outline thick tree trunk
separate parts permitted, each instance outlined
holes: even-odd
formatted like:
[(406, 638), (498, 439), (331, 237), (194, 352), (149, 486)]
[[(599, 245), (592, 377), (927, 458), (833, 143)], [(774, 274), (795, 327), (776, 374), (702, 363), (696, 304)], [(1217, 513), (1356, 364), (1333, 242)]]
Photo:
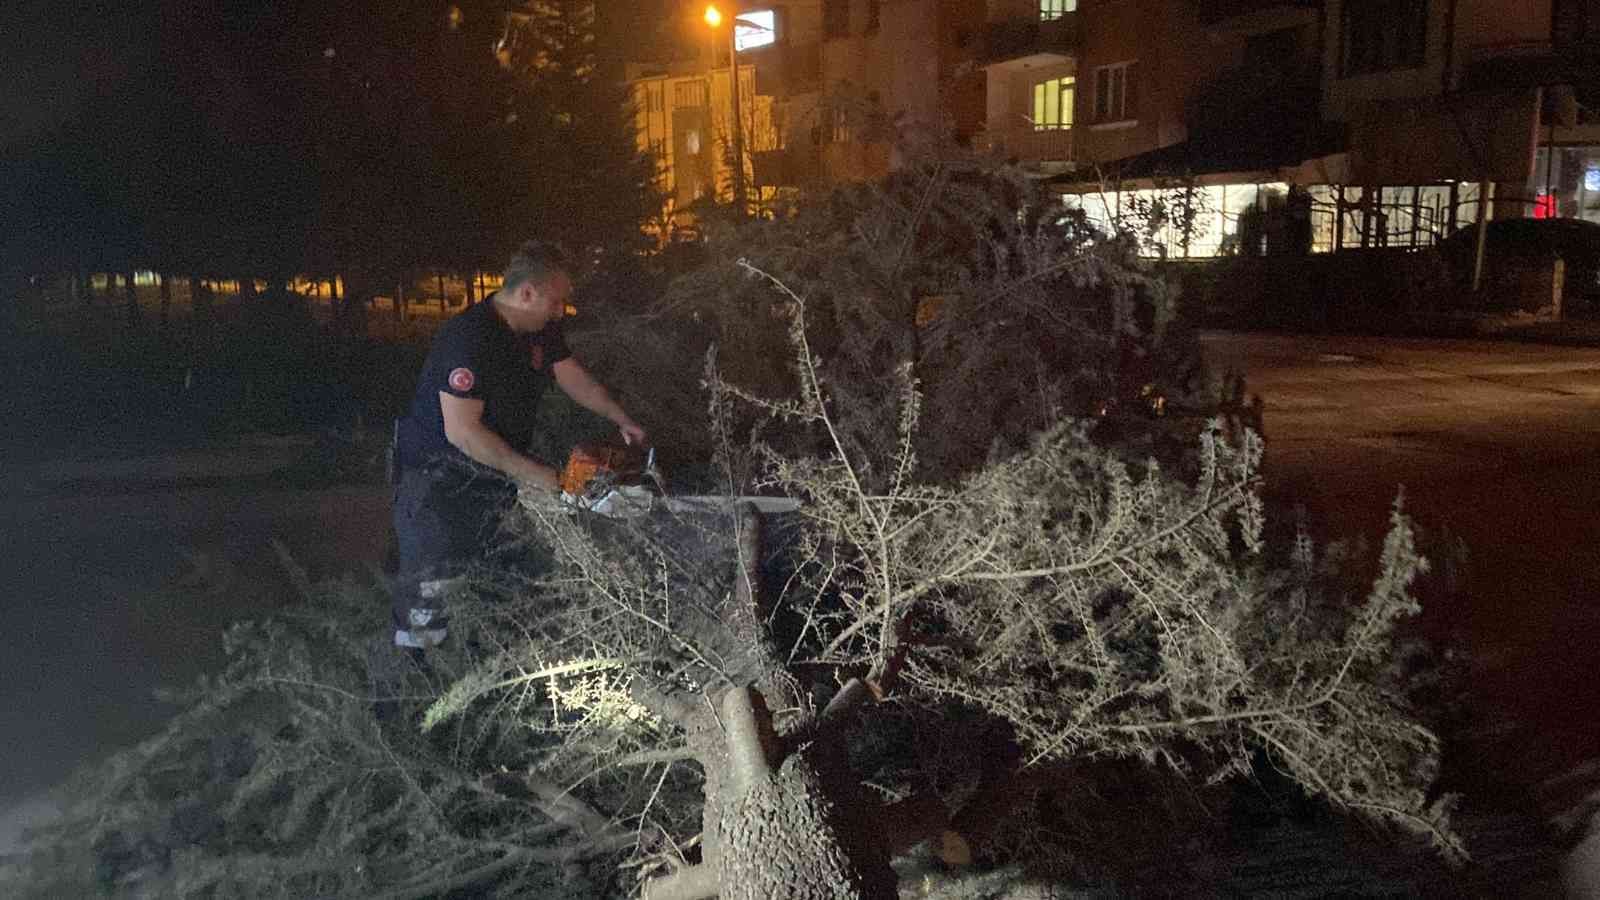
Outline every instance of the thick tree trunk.
[(722, 704), (731, 764), (718, 825), (720, 833), (719, 888), (721, 900), (838, 900), (871, 896), (859, 860), (843, 844), (836, 811), (820, 778), (802, 753), (790, 754), (775, 772), (768, 760), (761, 733), (770, 726), (769, 715), (757, 715), (758, 696), (744, 688), (728, 691)]
[[(648, 883), (644, 896), (650, 900), (758, 900), (851, 900), (894, 896), (895, 881), (884, 846), (875, 846), (869, 820), (877, 805), (861, 795), (855, 778), (834, 768), (844, 753), (825, 753), (821, 765), (814, 751), (839, 736), (821, 731), (797, 682), (786, 672), (772, 646), (766, 624), (768, 611), (760, 590), (761, 519), (753, 509), (745, 509), (738, 518), (738, 562), (734, 592), (720, 611), (720, 620), (695, 630), (703, 636), (714, 630), (721, 638), (710, 641), (734, 683), (709, 692), (700, 703), (642, 690), (640, 700), (686, 729), (689, 745), (705, 772), (700, 864)], [(771, 709), (799, 712), (775, 724)]]
[(158, 276), (159, 280), (159, 295), (160, 299), (159, 314), (160, 324), (164, 331), (170, 324), (170, 308), (172, 299), (171, 276), (163, 274)]
[(191, 276), (190, 281), (191, 311), (196, 320), (202, 323), (209, 323), (212, 317), (214, 305), (214, 296), (210, 286), (197, 276)]
[(347, 272), (343, 277), (343, 295), (339, 295), (337, 279), (329, 283), (334, 300), (340, 331), (349, 336), (360, 336), (366, 334), (368, 321), (368, 304), (371, 298), (368, 280), (361, 276), (352, 276)]

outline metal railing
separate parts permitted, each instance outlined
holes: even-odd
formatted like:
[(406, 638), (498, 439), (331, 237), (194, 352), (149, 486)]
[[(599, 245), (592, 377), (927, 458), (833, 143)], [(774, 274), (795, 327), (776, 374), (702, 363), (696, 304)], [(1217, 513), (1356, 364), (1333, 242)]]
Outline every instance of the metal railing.
[(992, 153), (1026, 162), (1069, 162), (1073, 160), (1073, 128), (1039, 129), (1026, 125), (1011, 128), (985, 131), (975, 137), (975, 146), (981, 152)]

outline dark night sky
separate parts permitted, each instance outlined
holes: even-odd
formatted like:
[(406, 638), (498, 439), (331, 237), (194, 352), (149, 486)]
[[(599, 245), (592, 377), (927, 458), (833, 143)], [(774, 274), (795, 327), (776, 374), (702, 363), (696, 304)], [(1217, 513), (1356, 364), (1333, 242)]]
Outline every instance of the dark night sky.
[(65, 2), (58, 0), (20, 0), (9, 5), (0, 21), (0, 59), (5, 70), (4, 89), (0, 91), (0, 144), (33, 139), (72, 120), (90, 98), (115, 91), (148, 57), (154, 34), (152, 4), (138, 0), (117, 3)]
[[(161, 59), (155, 51), (163, 19), (169, 27), (187, 15), (234, 17), (259, 14), (273, 0), (110, 0), (10, 0), (0, 22), (0, 146), (35, 139), (74, 120), (95, 97), (112, 97), (136, 85), (151, 66), (170, 66), (174, 61)], [(614, 43), (601, 34), (601, 53), (626, 46), (625, 55), (653, 56), (675, 37), (664, 19), (667, 9), (681, 13), (689, 0), (601, 0), (602, 5), (601, 28), (627, 37)]]

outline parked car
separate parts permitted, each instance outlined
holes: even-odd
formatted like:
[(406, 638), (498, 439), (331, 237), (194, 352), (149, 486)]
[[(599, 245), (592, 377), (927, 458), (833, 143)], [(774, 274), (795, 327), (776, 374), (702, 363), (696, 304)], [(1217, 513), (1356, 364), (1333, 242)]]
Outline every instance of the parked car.
[[(1589, 311), (1600, 310), (1600, 223), (1568, 218), (1515, 218), (1491, 220), (1488, 224), (1485, 252), (1486, 271), (1492, 271), (1511, 261), (1541, 261), (1559, 258), (1565, 262), (1564, 299), (1576, 302)], [(1465, 283), (1471, 279), (1477, 245), (1477, 227), (1475, 223), (1459, 230), (1439, 244), (1439, 250), (1459, 279)]]

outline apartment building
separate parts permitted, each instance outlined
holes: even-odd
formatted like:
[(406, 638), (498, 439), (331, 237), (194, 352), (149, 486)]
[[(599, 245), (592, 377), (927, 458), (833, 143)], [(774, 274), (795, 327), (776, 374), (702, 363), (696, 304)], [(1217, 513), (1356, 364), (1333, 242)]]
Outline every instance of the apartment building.
[(1075, 141), (1081, 120), (1078, 114), (1079, 0), (987, 0), (986, 21), (978, 56), (985, 79), (985, 113), (983, 126), (975, 141), (977, 148), (1014, 159), (1047, 174), (1071, 169), (1078, 157)]
[[(1276, 135), (1288, 130), (1282, 116), (1303, 98), (1305, 82), (1315, 79), (1316, 37), (1319, 21), (1316, 2), (1242, 2), (1238, 0), (990, 0), (983, 61), (987, 79), (987, 144), (1040, 171), (1110, 168), (1144, 154), (1188, 143), (1192, 135), (1207, 140), (1242, 118), (1272, 113)], [(1202, 140), (1190, 151), (1197, 161), (1239, 143)], [(1184, 154), (1167, 154), (1180, 162)]]
[(986, 21), (983, 5), (968, 0), (822, 0), (823, 23), (821, 67), (823, 85), (820, 175), (831, 181), (881, 177), (896, 165), (896, 139), (919, 131), (945, 133), (966, 142), (983, 126), (984, 86), (982, 71), (974, 66), (973, 46)]
[[(984, 9), (969, 0), (794, 0), (780, 5), (749, 0), (719, 7), (719, 15), (734, 18), (748, 193), (757, 210), (805, 184), (882, 178), (897, 164), (895, 136), (919, 129), (945, 129), (966, 141), (983, 126), (984, 102), (982, 71), (973, 67), (970, 46), (984, 25)], [(727, 38), (704, 23), (707, 3), (684, 0), (666, 5), (677, 40), (668, 58), (631, 63), (626, 71), (635, 104), (640, 149), (655, 156), (666, 201), (662, 222), (689, 225), (697, 199), (732, 200), (732, 99), (729, 93)]]
[(1369, 184), (1453, 180), (1480, 183), (1494, 198), (1495, 215), (1570, 216), (1600, 220), (1600, 95), (1600, 3), (1587, 0), (1328, 0), (1324, 40), (1338, 49), (1324, 60), (1324, 115), (1348, 124), (1351, 180)]
[[(803, 10), (773, 7), (742, 9), (725, 4), (674, 2), (656, 4), (662, 19), (647, 58), (628, 62), (623, 70), (631, 92), (638, 148), (654, 159), (664, 208), (655, 228), (663, 241), (694, 225), (697, 203), (730, 203), (741, 185), (749, 208), (757, 210), (774, 199), (774, 187), (759, 178), (758, 163), (783, 150), (786, 139), (784, 97), (806, 91), (804, 66), (795, 66), (796, 48), (804, 50), (807, 19)], [(735, 178), (736, 160), (743, 179)], [(739, 118), (735, 129), (735, 96)], [(731, 77), (737, 71), (737, 92)]]
[[(1173, 236), (1168, 252), (1192, 256), (1220, 252), (1238, 240), (1239, 219), (1250, 210), (1292, 201), (1305, 205), (1312, 250), (1428, 244), (1481, 215), (1556, 215), (1600, 219), (1600, 114), (1600, 25), (1600, 0), (985, 0), (796, 0), (779, 6), (747, 1), (739, 16), (774, 23), (770, 41), (739, 52), (741, 71), (750, 66), (750, 131), (765, 134), (750, 147), (749, 180), (770, 194), (806, 182), (880, 177), (896, 165), (893, 137), (918, 127), (939, 128), (1026, 167), (1107, 220), (1182, 188), (1198, 231)], [(641, 107), (641, 147), (658, 151), (679, 203), (718, 193), (718, 154), (697, 162), (691, 138), (698, 132), (720, 134), (716, 113), (728, 105), (713, 73), (702, 119), (677, 112), (677, 86), (635, 84)], [(696, 76), (676, 69), (649, 76), (669, 81)], [(716, 70), (716, 57), (702, 54), (692, 64)], [(684, 1), (686, 15), (704, 7)]]
[(1170, 240), (1167, 251), (1188, 256), (1215, 253), (1237, 238), (1238, 218), (1248, 209), (1295, 199), (1308, 204), (1312, 249), (1428, 244), (1479, 216), (1479, 196), (1494, 198), (1483, 214), (1600, 217), (1600, 140), (1583, 100), (1600, 81), (1596, 55), (1600, 2), (1586, 0), (991, 0), (984, 60), (988, 99), (985, 144), (1046, 176), (1106, 220), (1172, 195), (1172, 183), (1183, 182), (1201, 232)]

